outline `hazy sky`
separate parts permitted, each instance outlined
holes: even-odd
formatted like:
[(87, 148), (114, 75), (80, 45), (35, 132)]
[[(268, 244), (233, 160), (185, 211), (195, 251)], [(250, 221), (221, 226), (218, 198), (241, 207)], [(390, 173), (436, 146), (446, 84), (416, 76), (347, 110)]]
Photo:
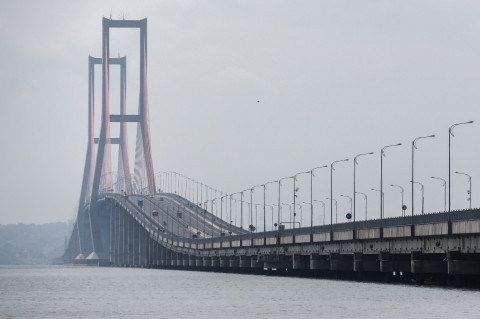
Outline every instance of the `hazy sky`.
[[(87, 142), (87, 95), (88, 55), (101, 56), (101, 17), (137, 19), (148, 17), (148, 79), (154, 168), (155, 172), (174, 170), (230, 193), (349, 157), (351, 162), (338, 164), (335, 174), (335, 194), (343, 217), (349, 206), (339, 194), (352, 194), (353, 156), (374, 150), (375, 155), (361, 158), (357, 167), (357, 190), (368, 194), (371, 216), (378, 216), (378, 194), (369, 189), (379, 187), (379, 152), (382, 146), (402, 142), (404, 146), (389, 150), (384, 161), (386, 216), (398, 215), (400, 196), (389, 184), (398, 184), (406, 187), (405, 200), (410, 208), (411, 140), (418, 136), (436, 134), (436, 138), (420, 141), (416, 156), (416, 179), (425, 184), (425, 212), (437, 211), (443, 208), (442, 184), (430, 176), (448, 177), (448, 128), (452, 123), (475, 120), (476, 124), (459, 127), (454, 136), (452, 169), (473, 175), (473, 206), (480, 205), (479, 135), (480, 131), (480, 3), (476, 1), (228, 1), (58, 1), (2, 1), (0, 5), (0, 168), (0, 224), (64, 221), (73, 217), (79, 196)], [(132, 114), (138, 108), (138, 30), (112, 30), (111, 56), (127, 55), (128, 109)], [(453, 174), (452, 179), (452, 208), (467, 208), (467, 178)], [(315, 176), (315, 199), (329, 197), (329, 170), (322, 170)], [(118, 70), (112, 66), (112, 105), (118, 102)], [(101, 85), (100, 68), (96, 68), (97, 110), (100, 110)], [(300, 201), (307, 201), (307, 178), (300, 177)]]

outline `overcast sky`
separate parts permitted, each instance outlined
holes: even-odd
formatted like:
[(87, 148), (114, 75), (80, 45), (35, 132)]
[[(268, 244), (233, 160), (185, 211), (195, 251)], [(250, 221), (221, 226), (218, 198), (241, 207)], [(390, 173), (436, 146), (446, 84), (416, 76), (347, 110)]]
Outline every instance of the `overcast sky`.
[[(452, 169), (471, 174), (473, 179), (473, 207), (480, 204), (479, 134), (480, 130), (480, 3), (476, 1), (245, 1), (1, 1), (0, 8), (0, 168), (0, 224), (64, 221), (72, 218), (79, 198), (87, 141), (87, 95), (88, 55), (101, 56), (101, 17), (136, 19), (148, 17), (148, 79), (154, 170), (179, 172), (230, 193), (349, 157), (351, 162), (338, 164), (334, 177), (334, 197), (338, 198), (342, 217), (350, 205), (338, 195), (352, 193), (353, 155), (373, 151), (375, 155), (361, 158), (357, 167), (357, 190), (368, 194), (370, 216), (379, 216), (378, 194), (370, 188), (379, 188), (380, 150), (383, 146), (400, 142), (405, 145), (388, 151), (384, 160), (385, 216), (399, 215), (400, 194), (390, 184), (404, 185), (405, 199), (410, 209), (411, 140), (419, 136), (437, 134), (434, 139), (420, 141), (415, 155), (416, 180), (425, 183), (425, 212), (443, 210), (443, 191), (441, 183), (429, 177), (448, 177), (448, 127), (453, 123), (474, 120), (476, 124), (458, 127), (453, 142)], [(133, 114), (138, 106), (138, 30), (112, 30), (111, 56), (127, 55), (128, 111)], [(466, 177), (453, 174), (452, 179), (452, 209), (467, 208)], [(329, 197), (329, 170), (322, 170), (315, 175), (315, 199)], [(118, 105), (118, 70), (112, 66), (112, 105)], [(300, 202), (308, 199), (308, 179), (300, 177)], [(96, 68), (97, 110), (100, 110), (101, 86), (100, 68)]]

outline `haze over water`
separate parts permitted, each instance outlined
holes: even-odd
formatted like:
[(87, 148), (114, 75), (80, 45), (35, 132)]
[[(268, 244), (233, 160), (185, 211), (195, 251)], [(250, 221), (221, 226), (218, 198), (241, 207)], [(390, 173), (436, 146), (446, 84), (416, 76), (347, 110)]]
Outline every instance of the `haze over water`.
[(198, 272), (120, 268), (54, 267), (0, 267), (0, 316), (4, 318), (198, 318), (371, 318), (478, 318), (480, 309), (480, 291), (386, 284), (364, 283), (341, 281)]

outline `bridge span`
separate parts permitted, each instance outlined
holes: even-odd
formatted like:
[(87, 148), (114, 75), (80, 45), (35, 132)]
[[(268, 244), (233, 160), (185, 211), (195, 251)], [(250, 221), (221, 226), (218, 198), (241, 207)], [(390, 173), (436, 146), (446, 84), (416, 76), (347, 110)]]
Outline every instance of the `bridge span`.
[(357, 276), (379, 274), (424, 278), (428, 276), (480, 276), (480, 209), (391, 218), (352, 223), (352, 222), (293, 229), (280, 229), (268, 231), (254, 232), (235, 227), (200, 207), (175, 194), (159, 193), (152, 196), (105, 193), (100, 201), (105, 222), (101, 231), (108, 251), (104, 258), (90, 259), (77, 258), (79, 254), (86, 254), (81, 249), (82, 244), (73, 236), (65, 256), (65, 263), (134, 267), (142, 267), (261, 273), (284, 272), (311, 274), (353, 274)]

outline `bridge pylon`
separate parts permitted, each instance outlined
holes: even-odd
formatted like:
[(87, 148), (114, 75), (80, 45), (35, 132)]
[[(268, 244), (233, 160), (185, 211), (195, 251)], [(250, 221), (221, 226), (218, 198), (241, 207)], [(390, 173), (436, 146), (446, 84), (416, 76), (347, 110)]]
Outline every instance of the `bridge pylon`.
[[(135, 20), (115, 20), (103, 18), (102, 37), (102, 58), (89, 57), (89, 81), (88, 144), (78, 212), (77, 217), (69, 244), (70, 255), (93, 261), (108, 259), (108, 220), (101, 212), (105, 210), (101, 200), (105, 193), (112, 191), (130, 193), (154, 194), (155, 189), (151, 149), (148, 98), (147, 69), (147, 19)], [(129, 116), (126, 111), (126, 57), (118, 58), (111, 58), (109, 52), (109, 34), (110, 28), (138, 28), (140, 32), (140, 86), (138, 114)], [(102, 64), (102, 107), (101, 126), (99, 138), (94, 138), (94, 64)], [(120, 64), (120, 114), (111, 114), (110, 110), (109, 91), (110, 84), (109, 69), (111, 64)], [(127, 133), (127, 122), (138, 122), (135, 154), (134, 177), (131, 177), (128, 152)], [(112, 168), (111, 144), (119, 144), (118, 172), (115, 183)], [(110, 122), (120, 122), (120, 136), (116, 138), (111, 138)], [(98, 144), (97, 151), (95, 155), (95, 144)]]

